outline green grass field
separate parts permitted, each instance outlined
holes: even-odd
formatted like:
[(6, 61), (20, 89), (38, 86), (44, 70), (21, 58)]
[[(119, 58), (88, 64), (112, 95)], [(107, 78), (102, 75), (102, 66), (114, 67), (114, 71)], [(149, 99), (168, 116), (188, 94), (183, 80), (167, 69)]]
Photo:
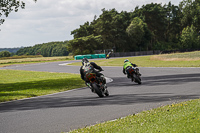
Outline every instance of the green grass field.
[(197, 100), (193, 100), (180, 103), (176, 104), (173, 104), (146, 111), (144, 111), (140, 113), (131, 115), (124, 118), (120, 118), (114, 121), (110, 121), (79, 129), (71, 131), (70, 133), (124, 133), (199, 133), (200, 129), (200, 99), (195, 99)]
[[(95, 60), (96, 63), (101, 66), (123, 66), (123, 63), (125, 59), (129, 59), (131, 62), (136, 64), (140, 67), (200, 67), (200, 51), (196, 51), (194, 52), (179, 53), (171, 54), (159, 55), (145, 56), (133, 57), (115, 58), (105, 59), (99, 60)], [(74, 63), (68, 65), (81, 65), (80, 61), (79, 63)]]
[(50, 57), (42, 57), (32, 56), (34, 57), (30, 56), (27, 56), (27, 58), (23, 57), (25, 56), (19, 57), (18, 56), (16, 57), (0, 58), (0, 67), (2, 67), (15, 64), (25, 64), (36, 63), (47, 62), (60, 61), (73, 60), (73, 57), (71, 56), (66, 56)]
[(73, 89), (78, 88), (85, 86), (85, 85), (81, 78), (79, 74), (58, 73), (40, 72), (27, 71), (15, 70), (0, 70), (0, 102), (2, 102), (20, 99), (26, 98), (33, 97), (50, 94), (59, 92)]

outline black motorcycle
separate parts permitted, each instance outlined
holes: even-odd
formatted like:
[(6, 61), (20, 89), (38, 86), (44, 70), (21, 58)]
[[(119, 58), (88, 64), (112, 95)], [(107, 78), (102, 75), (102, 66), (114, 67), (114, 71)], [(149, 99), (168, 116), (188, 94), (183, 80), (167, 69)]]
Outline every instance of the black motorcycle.
[(92, 91), (98, 95), (100, 97), (104, 97), (104, 95), (107, 96), (109, 96), (109, 93), (107, 87), (105, 88), (104, 84), (101, 78), (97, 77), (95, 73), (87, 73), (86, 76), (86, 80), (90, 82), (90, 84)]
[(130, 77), (132, 81), (133, 83), (133, 81), (139, 84), (143, 83), (141, 81), (141, 76), (140, 78), (141, 74), (139, 73), (139, 69), (135, 67), (133, 68), (132, 66), (129, 70), (128, 68), (128, 71), (130, 75)]

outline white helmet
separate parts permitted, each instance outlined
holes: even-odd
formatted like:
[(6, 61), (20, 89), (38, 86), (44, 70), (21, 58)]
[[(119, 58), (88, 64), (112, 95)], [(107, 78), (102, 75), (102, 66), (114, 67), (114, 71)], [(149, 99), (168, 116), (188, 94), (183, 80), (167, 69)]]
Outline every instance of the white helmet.
[(125, 64), (125, 62), (129, 62), (128, 58), (127, 60), (126, 58), (124, 61)]

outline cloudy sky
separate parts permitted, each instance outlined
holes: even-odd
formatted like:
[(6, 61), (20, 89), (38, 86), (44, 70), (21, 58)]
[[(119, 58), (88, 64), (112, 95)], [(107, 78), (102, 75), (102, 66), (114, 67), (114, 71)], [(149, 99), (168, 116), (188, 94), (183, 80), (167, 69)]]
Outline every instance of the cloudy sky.
[(105, 8), (107, 10), (115, 8), (118, 12), (125, 11), (129, 12), (135, 9), (136, 5), (140, 7), (147, 4), (152, 3), (160, 3), (164, 4), (170, 1), (173, 2), (171, 3), (177, 5), (183, 0), (37, 0), (36, 4), (33, 0), (23, 0), (26, 4), (25, 9), (21, 9), (17, 12), (12, 12), (6, 19), (3, 25), (0, 26), (0, 48), (8, 48), (32, 46), (39, 44), (55, 41), (62, 41), (74, 39), (72, 35), (70, 35), (72, 31), (78, 28), (82, 25), (87, 21), (91, 22), (96, 14), (97, 18), (101, 13), (101, 9)]

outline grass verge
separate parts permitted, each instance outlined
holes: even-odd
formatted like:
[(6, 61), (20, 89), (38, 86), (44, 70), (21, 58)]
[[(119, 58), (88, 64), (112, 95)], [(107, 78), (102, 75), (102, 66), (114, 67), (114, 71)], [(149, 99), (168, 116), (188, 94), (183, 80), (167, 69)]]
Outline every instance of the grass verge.
[[(14, 58), (11, 59), (7, 58), (9, 59), (4, 59), (0, 58), (0, 67), (2, 67), (15, 64), (26, 64), (35, 63), (46, 62), (61, 61), (69, 60), (73, 60), (73, 57), (71, 56), (60, 56), (56, 57), (45, 57), (29, 58), (21, 58), (17, 59), (19, 58), (14, 59)], [(29, 57), (28, 55), (27, 57)]]
[[(123, 66), (123, 63), (125, 59), (129, 59), (131, 62), (136, 64), (140, 67), (200, 67), (200, 51), (196, 51), (194, 52), (176, 53), (172, 54), (156, 55), (148, 56), (130, 57), (118, 58), (114, 58), (99, 60), (95, 60), (96, 63), (101, 66)], [(79, 65), (80, 67), (81, 63), (79, 61), (78, 63), (73, 63), (68, 65)]]
[(137, 133), (159, 133), (157, 132), (166, 133), (198, 133), (200, 130), (200, 99), (196, 99), (194, 100), (188, 101), (176, 104), (173, 104), (146, 111), (141, 112), (141, 113), (130, 115), (124, 118), (120, 118), (114, 121), (110, 121), (83, 128), (71, 131), (70, 133), (77, 133), (81, 132), (88, 133)]
[(78, 88), (85, 86), (84, 82), (81, 79), (79, 74), (58, 73), (40, 72), (29, 71), (13, 70), (0, 70), (0, 102), (2, 102), (20, 99), (32, 97), (55, 93), (59, 92), (73, 89)]

